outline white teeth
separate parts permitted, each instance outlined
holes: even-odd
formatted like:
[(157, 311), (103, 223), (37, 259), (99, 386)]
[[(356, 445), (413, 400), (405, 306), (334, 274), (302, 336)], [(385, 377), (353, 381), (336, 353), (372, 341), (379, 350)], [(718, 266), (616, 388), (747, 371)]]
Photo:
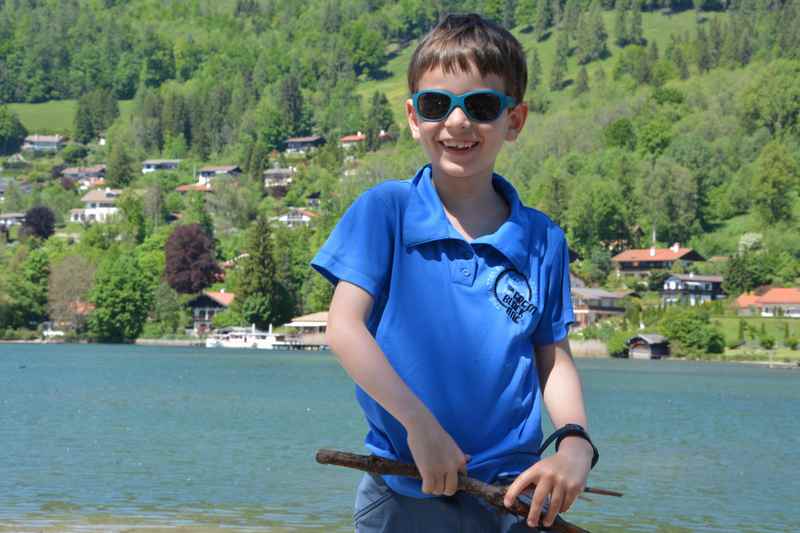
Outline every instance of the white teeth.
[(473, 147), (476, 143), (457, 143), (444, 141), (442, 143), (445, 147), (455, 149), (465, 149)]

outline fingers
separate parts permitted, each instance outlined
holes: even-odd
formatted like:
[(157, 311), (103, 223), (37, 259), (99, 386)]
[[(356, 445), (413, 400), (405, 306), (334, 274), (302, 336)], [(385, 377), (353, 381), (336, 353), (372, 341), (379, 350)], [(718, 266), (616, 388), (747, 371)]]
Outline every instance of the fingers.
[(544, 527), (550, 527), (561, 509), (565, 494), (560, 485), (555, 485), (550, 495), (549, 507), (543, 520)]
[(425, 493), (439, 496), (443, 495), (447, 496), (451, 496), (458, 491), (459, 477), (459, 472), (466, 472), (466, 466), (467, 456), (462, 456), (461, 459), (448, 466), (442, 465), (439, 468), (431, 469), (425, 472), (421, 472), (423, 480), (421, 490)]
[(509, 508), (515, 502), (518, 497), (529, 485), (533, 483), (535, 479), (535, 474), (531, 471), (536, 469), (532, 469), (520, 474), (508, 487), (504, 499), (504, 505)]
[(539, 526), (541, 513), (547, 497), (551, 493), (553, 486), (553, 482), (552, 478), (548, 476), (538, 481), (532, 498), (527, 521), (529, 527), (535, 527)]

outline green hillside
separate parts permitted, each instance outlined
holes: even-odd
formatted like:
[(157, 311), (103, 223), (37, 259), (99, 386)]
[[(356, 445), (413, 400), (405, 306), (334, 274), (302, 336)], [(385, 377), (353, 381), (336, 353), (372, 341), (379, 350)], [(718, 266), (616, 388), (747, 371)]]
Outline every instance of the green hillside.
[[(17, 114), (27, 130), (31, 133), (38, 133), (43, 134), (50, 133), (71, 134), (74, 127), (74, 119), (77, 106), (77, 100), (62, 100), (36, 104), (9, 104), (8, 107)], [(129, 116), (133, 107), (133, 100), (119, 101), (120, 112), (121, 116)]]
[[(417, 42), (415, 41), (405, 46), (390, 52), (391, 57), (384, 70), (387, 76), (379, 80), (361, 81), (357, 87), (365, 102), (376, 90), (386, 94), (392, 106), (397, 123), (403, 127), (406, 123), (403, 102), (408, 95), (406, 76), (406, 69)], [(671, 34), (694, 33), (698, 15), (693, 11), (670, 14), (658, 11), (643, 13), (644, 34), (649, 41), (655, 41), (659, 49), (663, 52), (669, 43)], [(556, 33), (551, 34), (545, 41), (538, 42), (531, 31), (524, 32), (520, 27), (512, 31), (520, 41), (528, 54), (536, 47), (543, 66), (543, 86), (546, 86), (555, 56)], [(610, 78), (614, 63), (622, 49), (613, 43), (613, 39), (609, 36), (609, 46), (610, 56), (603, 60), (589, 64), (590, 84), (593, 72), (602, 67)], [(548, 93), (555, 110), (574, 101), (569, 90)], [(614, 11), (607, 11), (603, 13), (607, 33), (612, 36), (614, 21)], [(577, 75), (578, 66), (574, 56), (569, 59), (569, 79)]]

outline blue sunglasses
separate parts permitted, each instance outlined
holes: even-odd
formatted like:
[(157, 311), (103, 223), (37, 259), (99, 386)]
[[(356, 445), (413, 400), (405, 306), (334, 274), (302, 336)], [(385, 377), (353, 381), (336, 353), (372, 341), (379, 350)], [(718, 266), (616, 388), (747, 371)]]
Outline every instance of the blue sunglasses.
[(455, 107), (459, 107), (469, 119), (478, 122), (492, 122), (498, 119), (506, 109), (515, 107), (517, 103), (514, 98), (494, 90), (484, 89), (472, 91), (457, 95), (445, 90), (435, 89), (418, 91), (412, 95), (412, 103), (417, 114), (423, 121), (436, 122), (446, 119)]

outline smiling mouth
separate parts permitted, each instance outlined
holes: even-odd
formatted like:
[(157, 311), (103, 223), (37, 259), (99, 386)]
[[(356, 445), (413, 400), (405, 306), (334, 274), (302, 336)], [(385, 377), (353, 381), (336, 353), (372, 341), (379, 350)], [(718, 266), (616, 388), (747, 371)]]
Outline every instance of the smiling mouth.
[(477, 142), (465, 142), (443, 141), (439, 141), (440, 145), (448, 152), (464, 153), (469, 151), (475, 148), (479, 143)]

